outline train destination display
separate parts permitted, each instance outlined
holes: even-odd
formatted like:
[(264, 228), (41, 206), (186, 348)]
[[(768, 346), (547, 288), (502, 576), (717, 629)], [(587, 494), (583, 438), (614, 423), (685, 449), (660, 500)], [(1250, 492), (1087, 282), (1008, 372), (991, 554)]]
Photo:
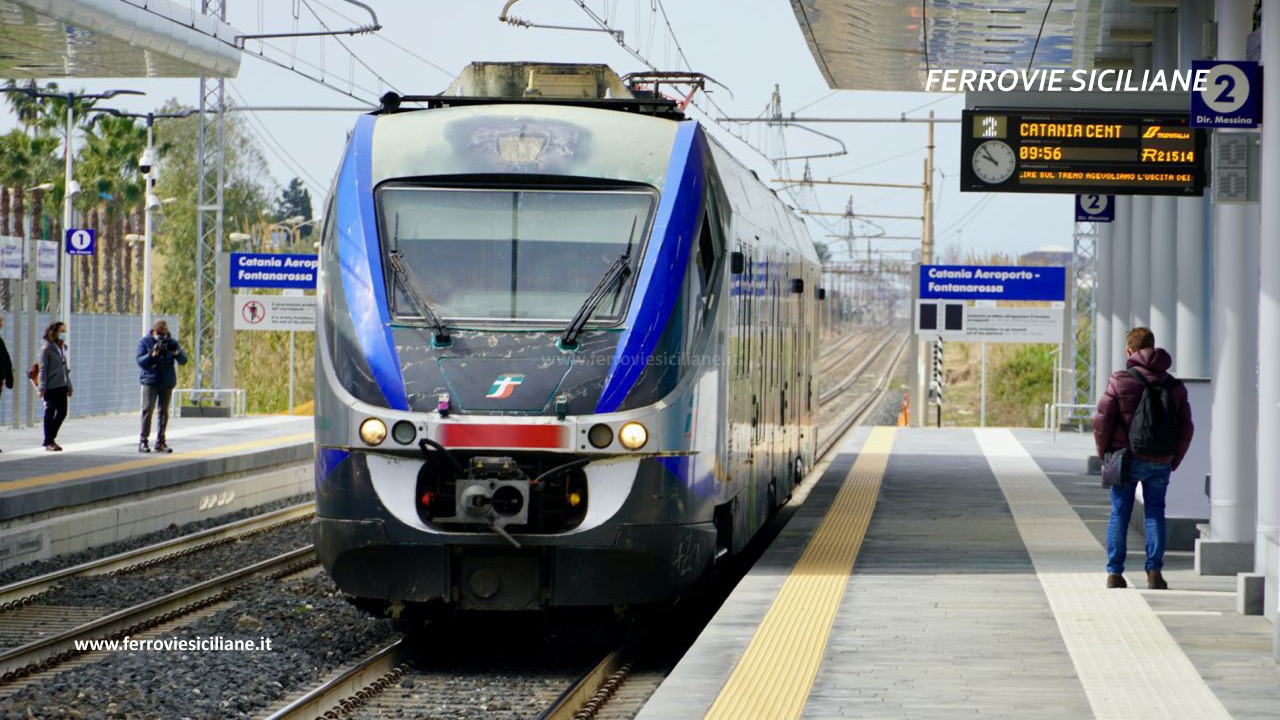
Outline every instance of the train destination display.
[(1204, 161), (1205, 139), (1202, 131), (1189, 127), (1187, 115), (1103, 114), (1062, 111), (1037, 111), (965, 110), (962, 117), (961, 189), (965, 191), (1078, 193), (1097, 190), (1113, 194), (1198, 196), (1203, 194), (1205, 179)]

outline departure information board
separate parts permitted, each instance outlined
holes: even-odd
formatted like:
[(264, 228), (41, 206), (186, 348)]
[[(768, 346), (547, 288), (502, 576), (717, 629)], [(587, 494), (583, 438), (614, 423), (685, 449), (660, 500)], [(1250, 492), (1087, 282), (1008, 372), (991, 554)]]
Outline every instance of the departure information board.
[(1205, 180), (1205, 138), (1201, 130), (1189, 127), (1187, 115), (1120, 114), (1062, 111), (965, 110), (962, 116), (961, 186), (963, 191), (1071, 193), (1098, 192), (1112, 194), (1202, 196)]

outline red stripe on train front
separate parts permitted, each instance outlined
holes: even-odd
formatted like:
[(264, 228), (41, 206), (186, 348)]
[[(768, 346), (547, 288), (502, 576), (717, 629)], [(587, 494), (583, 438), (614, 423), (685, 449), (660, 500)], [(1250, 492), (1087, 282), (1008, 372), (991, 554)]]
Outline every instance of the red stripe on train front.
[(558, 449), (568, 447), (568, 427), (552, 425), (474, 424), (450, 424), (439, 425), (440, 442), (447, 448), (505, 448), (514, 447), (519, 448)]

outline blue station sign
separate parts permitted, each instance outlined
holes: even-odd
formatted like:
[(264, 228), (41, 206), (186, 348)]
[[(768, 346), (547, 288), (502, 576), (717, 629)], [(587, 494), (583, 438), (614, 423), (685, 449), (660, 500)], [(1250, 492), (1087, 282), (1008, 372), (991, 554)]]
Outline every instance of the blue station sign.
[(1066, 270), (1062, 267), (1040, 266), (981, 266), (959, 265), (921, 265), (920, 269), (919, 286), (919, 299), (1052, 301), (1065, 301)]
[(1090, 194), (1076, 194), (1075, 217), (1076, 222), (1113, 222), (1115, 209), (1114, 195), (1092, 193)]
[(230, 287), (256, 288), (314, 289), (317, 283), (318, 265), (318, 256), (313, 254), (231, 253)]
[(1203, 91), (1191, 91), (1190, 125), (1194, 127), (1227, 128), (1257, 128), (1262, 121), (1262, 67), (1256, 62), (1242, 61), (1199, 60), (1192, 63), (1193, 72), (1206, 71)]
[(65, 232), (65, 253), (69, 255), (94, 255), (96, 246), (96, 230), (92, 228), (68, 228)]

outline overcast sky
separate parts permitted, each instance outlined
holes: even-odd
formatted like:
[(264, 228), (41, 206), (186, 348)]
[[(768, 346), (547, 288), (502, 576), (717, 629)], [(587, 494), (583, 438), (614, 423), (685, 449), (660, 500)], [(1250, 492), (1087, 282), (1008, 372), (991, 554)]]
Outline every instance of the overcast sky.
[[(439, 93), (465, 64), (475, 60), (609, 63), (619, 74), (647, 69), (606, 33), (513, 27), (498, 21), (504, 0), (369, 0), (384, 28), (377, 34), (342, 38), (356, 59), (333, 39), (275, 40), (267, 53), (338, 86), (341, 92), (246, 54), (237, 77), (228, 83), (228, 99), (240, 105), (358, 106), (356, 98), (371, 101), (388, 88), (407, 93)], [(765, 111), (775, 84), (780, 87), (784, 113), (820, 117), (922, 118), (931, 109), (941, 118), (958, 119), (963, 103), (962, 95), (831, 91), (818, 71), (787, 0), (665, 0), (666, 14), (691, 67), (720, 81), (728, 90), (713, 86), (711, 98), (730, 117), (755, 117)], [(936, 154), (935, 234), (940, 250), (953, 244), (967, 251), (1021, 253), (1046, 245), (1071, 246), (1072, 201), (1069, 195), (959, 193), (959, 125), (937, 125)], [(340, 112), (261, 112), (250, 114), (250, 126), (259, 136), (278, 186), (299, 175), (316, 197), (326, 194), (354, 115)], [(878, 183), (921, 183), (926, 141), (925, 124), (811, 125), (844, 141), (848, 155), (810, 161), (813, 178)], [(364, 13), (340, 0), (228, 0), (228, 23), (247, 33), (292, 31), (296, 6), (299, 30), (320, 29), (312, 9), (333, 29), (346, 23), (337, 13), (364, 21)], [(624, 32), (624, 40), (660, 69), (685, 69), (652, 0), (591, 0), (585, 5)], [(922, 194), (915, 190), (815, 186), (795, 189), (783, 199), (806, 210), (842, 211), (851, 195), (856, 213), (919, 216)], [(197, 80), (72, 80), (69, 85), (94, 90), (116, 87), (145, 90), (146, 98), (114, 100), (115, 106), (146, 112), (172, 97), (194, 106), (198, 100)], [(839, 144), (795, 128), (784, 131), (761, 124), (732, 127), (770, 157), (834, 152)], [(520, 0), (509, 13), (534, 23), (596, 27), (574, 0)], [(778, 176), (760, 153), (712, 128), (742, 160), (767, 180)], [(878, 220), (886, 234), (919, 237), (919, 222)], [(815, 240), (846, 227), (842, 219), (808, 220)], [(910, 249), (918, 243), (886, 240), (876, 246)], [(0, 131), (14, 126), (14, 118), (0, 111)], [(803, 171), (803, 161), (789, 163), (793, 175)], [(721, 113), (703, 100), (700, 105), (717, 118)], [(835, 257), (843, 257), (843, 241), (835, 241)], [(870, 226), (858, 223), (855, 233), (873, 231)]]

